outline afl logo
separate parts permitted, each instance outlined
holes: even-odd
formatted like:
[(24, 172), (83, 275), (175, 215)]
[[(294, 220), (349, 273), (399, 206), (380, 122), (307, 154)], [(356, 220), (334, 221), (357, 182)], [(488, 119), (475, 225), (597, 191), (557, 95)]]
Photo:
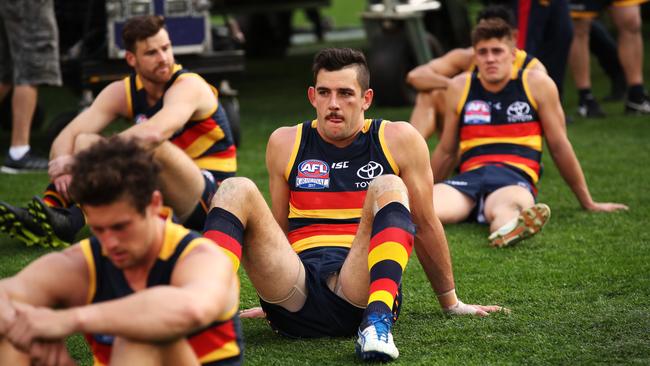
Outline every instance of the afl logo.
[(383, 167), (378, 163), (374, 161), (370, 161), (369, 163), (363, 166), (357, 170), (357, 177), (364, 179), (373, 179), (383, 174)]
[(302, 161), (298, 166), (298, 170), (296, 180), (296, 187), (307, 189), (323, 189), (329, 187), (330, 175), (329, 177), (330, 169), (328, 164), (322, 161), (314, 159)]
[(489, 124), (491, 119), (491, 109), (489, 104), (484, 101), (480, 100), (472, 100), (466, 104), (465, 108), (464, 121), (465, 124)]

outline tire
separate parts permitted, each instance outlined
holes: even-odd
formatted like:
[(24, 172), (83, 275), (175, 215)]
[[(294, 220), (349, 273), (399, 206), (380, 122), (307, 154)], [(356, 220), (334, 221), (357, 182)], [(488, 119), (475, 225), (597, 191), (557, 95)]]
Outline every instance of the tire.
[(377, 104), (381, 106), (396, 106), (413, 105), (416, 93), (405, 81), (407, 73), (416, 65), (412, 51), (404, 34), (400, 33), (385, 33), (373, 40), (368, 56), (368, 64), (371, 76), (370, 82), (370, 86), (374, 91), (374, 99)]
[(289, 47), (292, 31), (291, 19), (292, 15), (292, 11), (279, 11), (275, 12), (254, 13), (237, 17), (241, 29), (245, 36), (246, 41), (244, 47), (247, 56), (255, 58), (278, 57), (284, 57)]
[(48, 126), (46, 134), (49, 147), (50, 145), (59, 134), (80, 112), (76, 110), (72, 110), (70, 111), (66, 111), (59, 114), (54, 118), (50, 122)]
[(227, 115), (233, 137), (234, 142), (236, 147), (240, 147), (241, 141), (240, 116), (240, 110), (238, 100), (236, 97), (225, 97), (221, 96), (220, 99), (220, 103), (224, 110)]

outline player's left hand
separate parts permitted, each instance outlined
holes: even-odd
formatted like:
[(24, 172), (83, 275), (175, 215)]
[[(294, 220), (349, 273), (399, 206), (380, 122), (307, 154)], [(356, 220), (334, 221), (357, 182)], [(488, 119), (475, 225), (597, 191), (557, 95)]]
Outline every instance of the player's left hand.
[(35, 307), (27, 304), (16, 302), (12, 302), (16, 312), (16, 317), (7, 334), (8, 339), (15, 347), (24, 352), (29, 352), (32, 345), (37, 341), (57, 341), (62, 339), (75, 331), (74, 324), (73, 313), (69, 310), (64, 310), (58, 311), (43, 307)]
[(64, 155), (51, 160), (50, 160), (48, 164), (48, 174), (51, 180), (54, 180), (61, 175), (68, 174), (70, 167), (74, 161), (74, 157), (71, 155)]
[(629, 210), (629, 208), (626, 204), (607, 202), (594, 202), (588, 207), (585, 208), (592, 212), (612, 212), (622, 210)]
[(476, 315), (481, 317), (488, 316), (492, 312), (503, 312), (508, 313), (511, 311), (508, 309), (500, 306), (494, 305), (487, 306), (481, 305), (477, 305), (465, 304), (459, 300), (456, 304), (444, 309), (444, 313), (451, 315)]

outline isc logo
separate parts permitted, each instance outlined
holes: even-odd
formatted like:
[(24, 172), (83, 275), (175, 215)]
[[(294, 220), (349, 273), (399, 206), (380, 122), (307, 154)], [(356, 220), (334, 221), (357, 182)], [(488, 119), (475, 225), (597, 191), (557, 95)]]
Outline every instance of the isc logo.
[(298, 169), (300, 175), (308, 177), (328, 177), (330, 168), (325, 162), (319, 160), (311, 159), (302, 162), (299, 164)]

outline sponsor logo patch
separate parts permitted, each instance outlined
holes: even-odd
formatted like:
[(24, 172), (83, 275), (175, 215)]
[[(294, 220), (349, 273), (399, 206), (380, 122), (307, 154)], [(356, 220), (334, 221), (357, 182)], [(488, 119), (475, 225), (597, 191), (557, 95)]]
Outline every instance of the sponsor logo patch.
[(480, 100), (472, 100), (465, 105), (464, 123), (472, 125), (483, 124), (489, 124), (491, 120), (491, 112), (490, 105), (484, 101)]
[(296, 180), (296, 187), (306, 189), (323, 189), (329, 187), (330, 179), (330, 168), (328, 164), (323, 161), (314, 159), (310, 159), (301, 162), (298, 166), (298, 170)]
[(519, 122), (530, 121), (532, 120), (531, 109), (530, 105), (526, 102), (516, 101), (508, 106), (507, 111), (507, 118), (508, 122)]
[(369, 161), (367, 164), (358, 169), (356, 173), (359, 178), (364, 179), (373, 179), (383, 174), (383, 167), (378, 163), (374, 161)]

